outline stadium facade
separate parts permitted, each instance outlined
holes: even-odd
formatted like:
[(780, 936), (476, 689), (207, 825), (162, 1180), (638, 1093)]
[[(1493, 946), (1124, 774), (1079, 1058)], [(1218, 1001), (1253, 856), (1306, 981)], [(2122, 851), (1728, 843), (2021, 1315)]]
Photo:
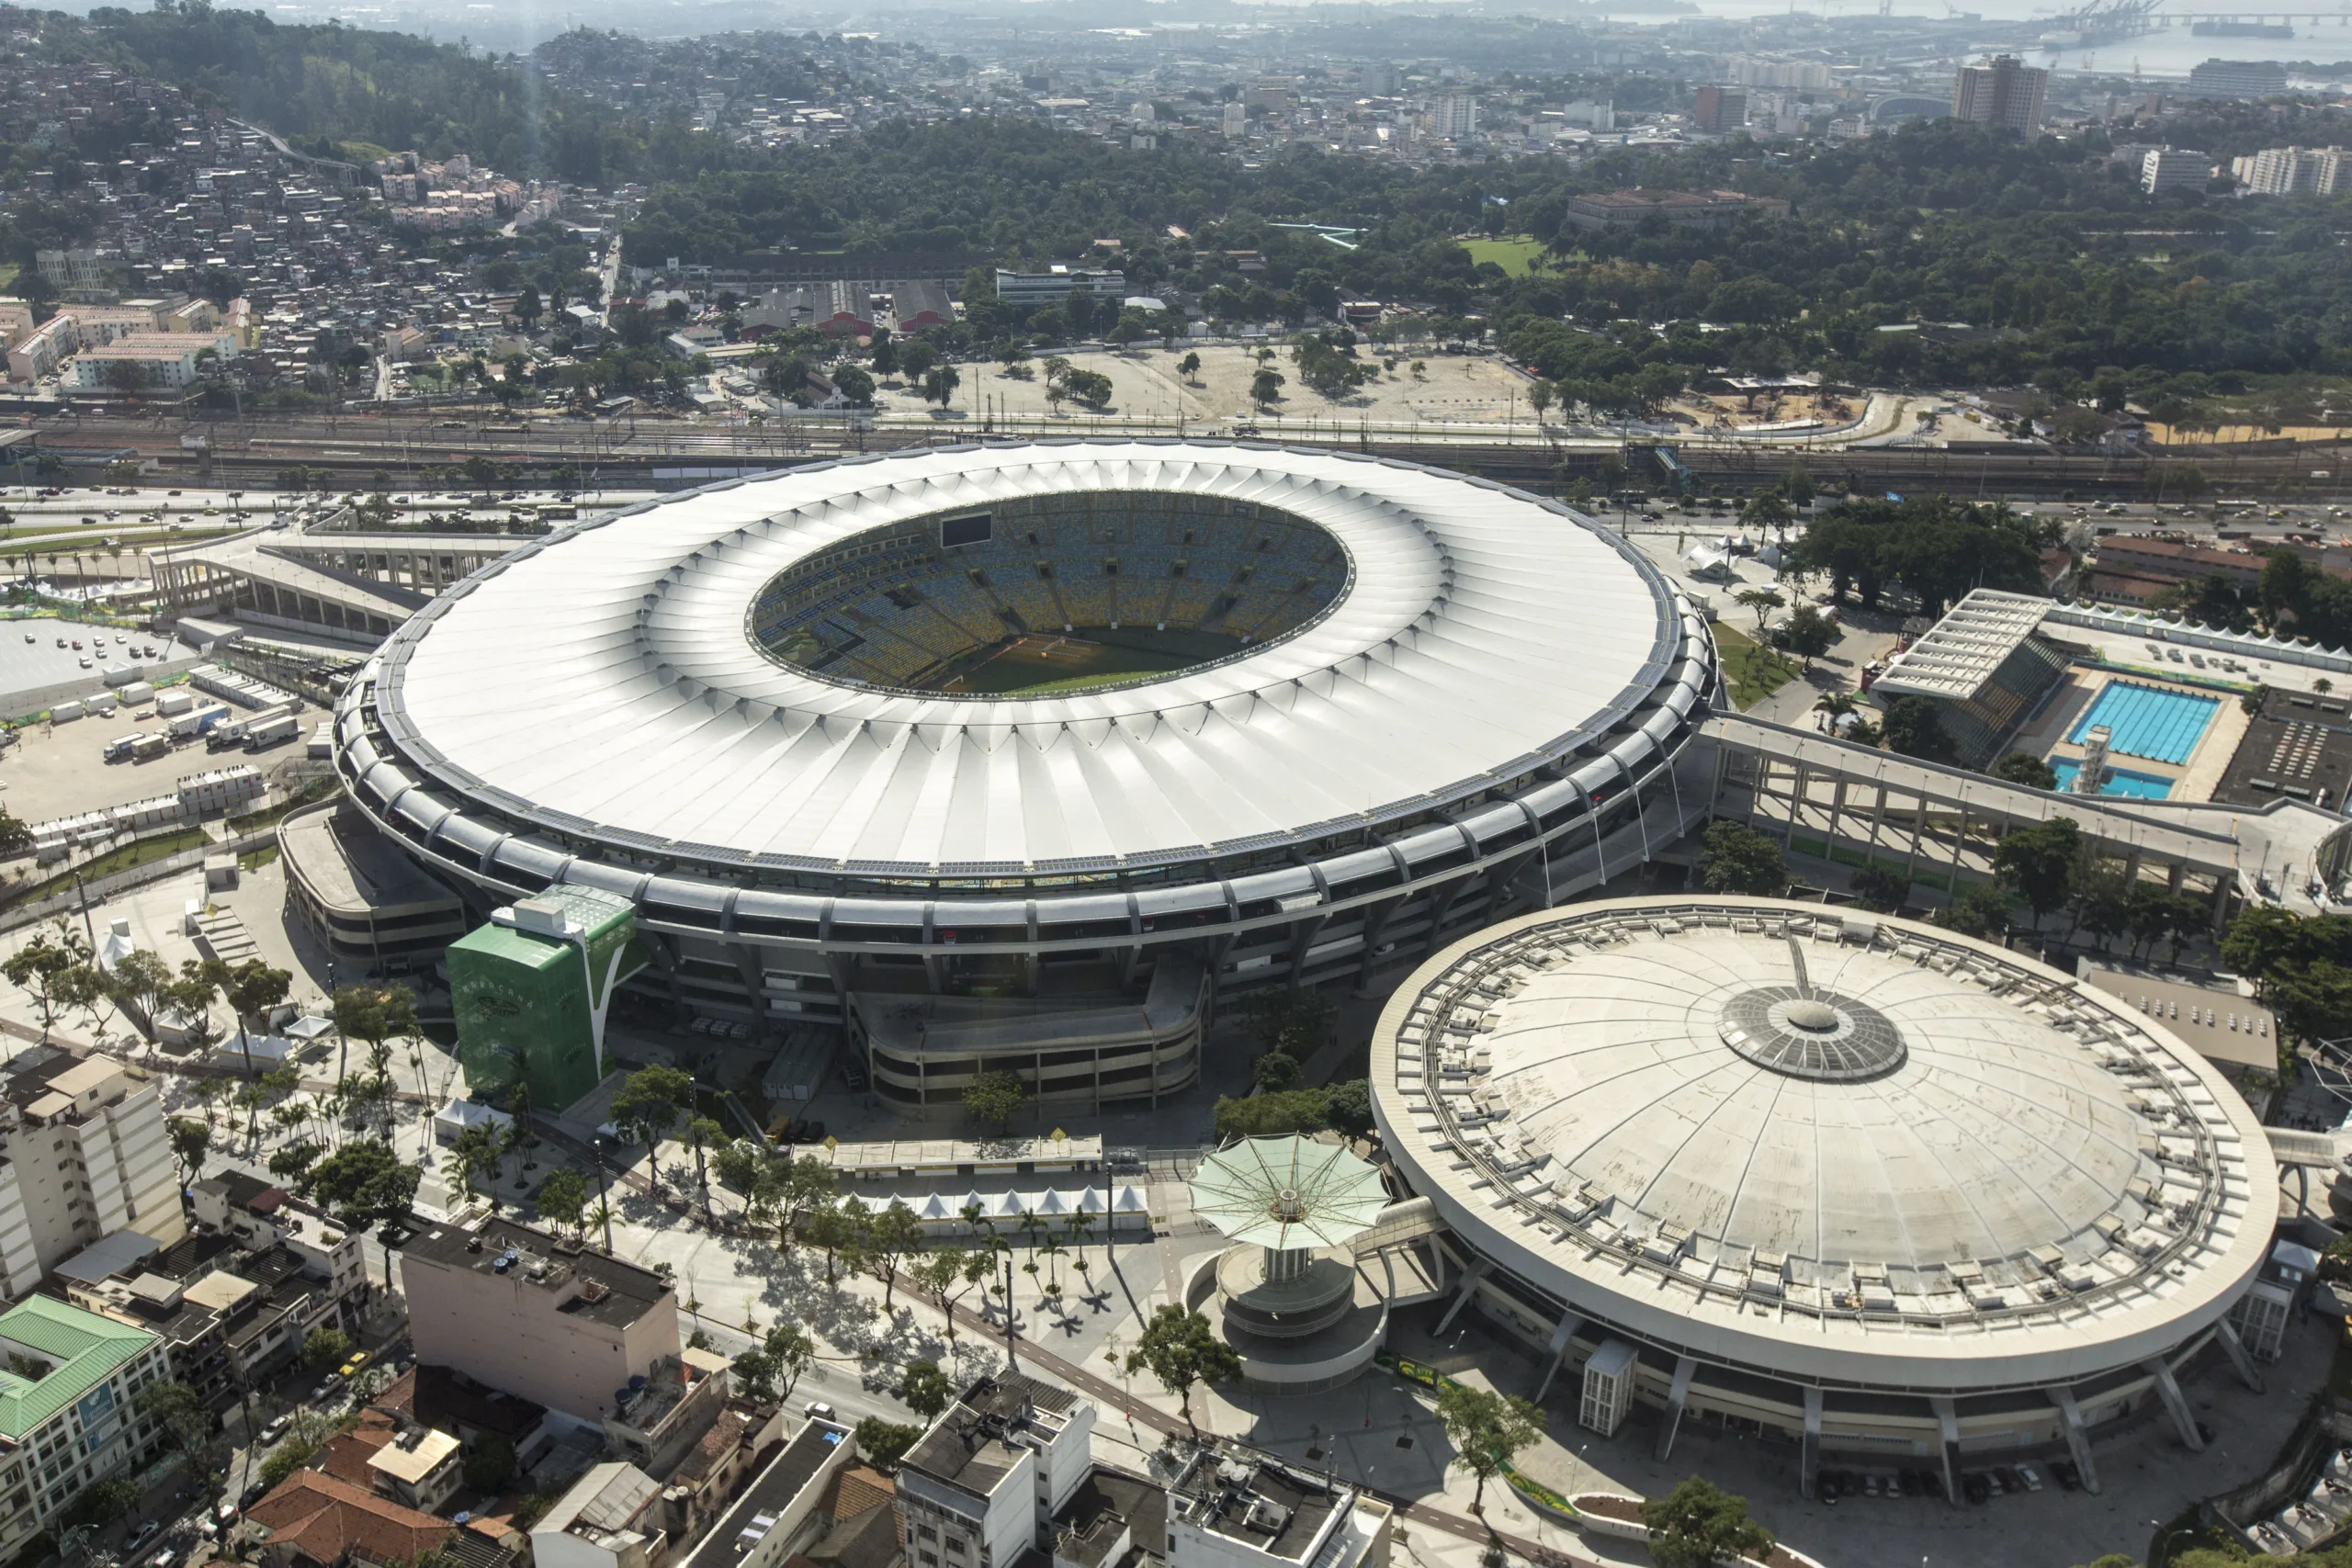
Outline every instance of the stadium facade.
[(1506, 919), (1435, 955), (1393, 993), (1371, 1044), (1375, 1117), (1401, 1176), (1439, 1212), (1460, 1283), (1440, 1332), (1466, 1303), (1548, 1359), (1544, 1382), (1579, 1376), (1584, 1424), (1612, 1433), (1636, 1403), (1657, 1409), (1661, 1459), (1686, 1421), (1784, 1438), (1801, 1444), (1805, 1490), (1829, 1454), (1940, 1472), (1948, 1487), (1982, 1453), (2064, 1447), (2097, 1489), (2091, 1435), (2138, 1414), (2169, 1419), (2192, 1450), (2204, 1445), (2178, 1381), (2207, 1352), (2260, 1385), (2231, 1320), (2258, 1280), (2273, 1238), (2278, 1174), (2267, 1137), (2243, 1098), (2196, 1052), (2151, 1018), (2043, 964), (1927, 924), (1768, 899), (1611, 899)]
[(336, 714), (336, 764), (357, 807), (480, 912), (562, 883), (629, 899), (655, 964), (637, 984), (683, 1009), (755, 1023), (843, 1029), (868, 1057), (878, 1093), (908, 1109), (955, 1104), (976, 1073), (1009, 1067), (1064, 1104), (1149, 1098), (1190, 1081), (1216, 1001), (1247, 987), (1357, 982), (1515, 909), (1544, 907), (1635, 866), (1704, 820), (1712, 782), (1690, 745), (1719, 683), (1702, 616), (1633, 548), (1563, 506), (1487, 482), (1392, 461), (1241, 444), (1123, 441), (950, 448), (816, 466), (662, 500), (582, 523), (493, 562), (413, 616), (348, 687)]

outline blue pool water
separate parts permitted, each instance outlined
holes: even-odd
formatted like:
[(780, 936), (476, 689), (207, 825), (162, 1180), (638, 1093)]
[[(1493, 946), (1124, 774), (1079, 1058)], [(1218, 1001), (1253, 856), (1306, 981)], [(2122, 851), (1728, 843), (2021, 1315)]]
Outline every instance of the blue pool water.
[[(2101, 795), (2159, 799), (2167, 798), (2171, 781), (2160, 777), (2109, 766), (2108, 778), (2099, 791)], [(2056, 789), (2061, 792), (2071, 792), (2081, 765), (2075, 760), (2051, 758), (2048, 761), (2056, 776)]]
[(2120, 681), (2110, 681), (2067, 736), (2069, 740), (2080, 745), (2090, 728), (2104, 724), (2111, 729), (2110, 751), (2177, 765), (2186, 761), (2221, 704), (2218, 698)]

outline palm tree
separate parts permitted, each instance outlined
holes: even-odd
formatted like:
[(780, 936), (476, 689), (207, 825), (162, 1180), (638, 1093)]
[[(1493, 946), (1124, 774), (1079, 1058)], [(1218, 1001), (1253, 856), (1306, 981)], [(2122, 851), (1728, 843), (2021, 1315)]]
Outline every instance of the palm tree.
[(1827, 716), (1826, 728), (1834, 734), (1838, 721), (1848, 715), (1857, 712), (1860, 706), (1860, 700), (1855, 694), (1845, 692), (1834, 692), (1824, 694), (1813, 705), (1813, 710)]

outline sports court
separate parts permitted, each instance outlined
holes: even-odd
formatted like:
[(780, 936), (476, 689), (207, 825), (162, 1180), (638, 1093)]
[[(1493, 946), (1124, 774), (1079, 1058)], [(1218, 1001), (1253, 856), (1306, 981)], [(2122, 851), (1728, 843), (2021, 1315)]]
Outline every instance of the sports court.
[(2091, 728), (2103, 725), (2110, 729), (2109, 750), (2177, 766), (2186, 762), (2219, 707), (2219, 698), (2124, 681), (2109, 681), (2069, 732), (2066, 739), (2080, 746)]

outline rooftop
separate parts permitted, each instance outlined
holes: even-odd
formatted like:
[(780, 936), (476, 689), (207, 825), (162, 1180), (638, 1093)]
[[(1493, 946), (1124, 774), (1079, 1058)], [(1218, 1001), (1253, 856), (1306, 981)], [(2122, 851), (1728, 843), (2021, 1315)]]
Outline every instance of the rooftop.
[(661, 1484), (630, 1463), (608, 1461), (590, 1468), (533, 1528), (534, 1534), (570, 1534), (601, 1544), (634, 1529), (647, 1506), (660, 1497)]
[(158, 1341), (153, 1333), (43, 1295), (31, 1295), (0, 1316), (0, 1345), (21, 1348), (39, 1371), (0, 1371), (0, 1435), (20, 1440), (64, 1408), (74, 1403)]
[(546, 1419), (546, 1408), (531, 1401), (483, 1386), (446, 1366), (419, 1365), (394, 1380), (373, 1402), (376, 1408), (401, 1415), (420, 1424), (469, 1436), (490, 1432), (518, 1444)]
[(335, 1568), (354, 1556), (379, 1565), (409, 1562), (441, 1549), (456, 1530), (452, 1522), (395, 1504), (360, 1486), (319, 1471), (299, 1470), (245, 1512), (247, 1518), (270, 1529), (267, 1544), (284, 1548), (311, 1562)]
[(1060, 1416), (1075, 1407), (1075, 1395), (1012, 1371), (975, 1383), (904, 1456), (900, 1467), (985, 1496), (1017, 1465), (1025, 1450), (1006, 1441), (1035, 1416)]
[(1977, 695), (2008, 659), (2039, 628), (2051, 604), (2047, 599), (1980, 588), (1970, 592), (1926, 634), (1894, 660), (1873, 685), (1873, 694), (1922, 695), (1962, 702)]
[(1125, 1554), (1112, 1555), (1124, 1540), (1129, 1551), (1161, 1557), (1170, 1504), (1166, 1489), (1157, 1483), (1097, 1465), (1056, 1516), (1055, 1559), (1077, 1564), (1077, 1568), (1120, 1568)]
[(1232, 1539), (1275, 1558), (1303, 1561), (1343, 1498), (1268, 1463), (1222, 1457), (1214, 1450), (1203, 1450), (1174, 1484), (1169, 1505), (1171, 1514), (1206, 1531)]
[(1699, 897), (1612, 900), (1492, 926), (1434, 959), (1394, 995), (1374, 1039), (1374, 1106), (1405, 1175), (1474, 1246), (1502, 1246), (1537, 1284), (1583, 1297), (1671, 1339), (1759, 1340), (1742, 1354), (1817, 1357), (1854, 1376), (1851, 1357), (1928, 1358), (1940, 1373), (2027, 1380), (2038, 1352), (2070, 1359), (2100, 1343), (2224, 1309), (2258, 1260), (2271, 1221), (2246, 1199), (2275, 1185), (2270, 1152), (2245, 1101), (2165, 1023), (2042, 964), (1917, 921), (1832, 914), (1780, 901)]
[(854, 1443), (849, 1427), (811, 1418), (752, 1481), (680, 1568), (730, 1568), (740, 1554), (762, 1539), (797, 1497), (814, 1482), (843, 1443)]
[(605, 1324), (631, 1325), (672, 1297), (672, 1288), (654, 1272), (591, 1249), (570, 1247), (548, 1234), (511, 1221), (492, 1219), (473, 1231), (447, 1224), (420, 1233), (404, 1246), (403, 1256), (486, 1276), (510, 1277), (558, 1295), (558, 1309)]

